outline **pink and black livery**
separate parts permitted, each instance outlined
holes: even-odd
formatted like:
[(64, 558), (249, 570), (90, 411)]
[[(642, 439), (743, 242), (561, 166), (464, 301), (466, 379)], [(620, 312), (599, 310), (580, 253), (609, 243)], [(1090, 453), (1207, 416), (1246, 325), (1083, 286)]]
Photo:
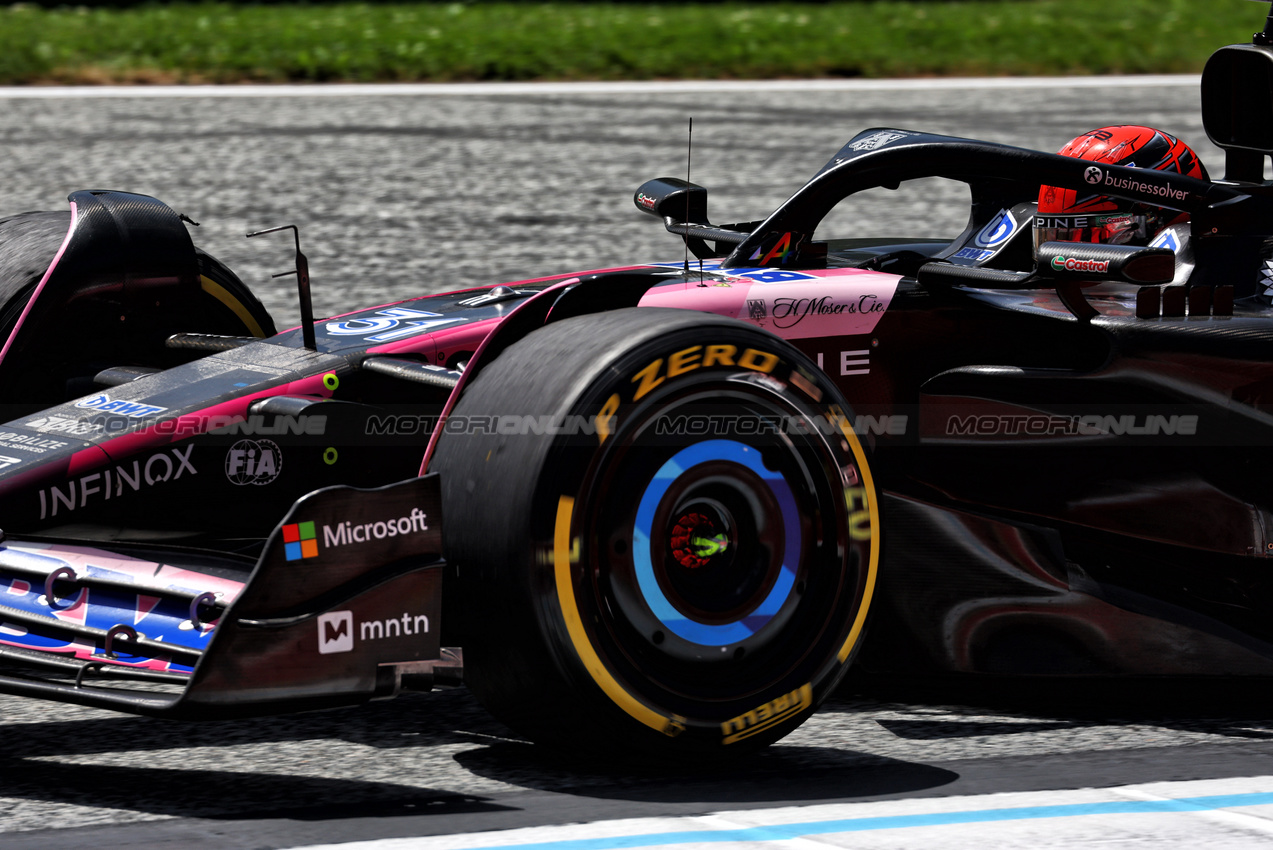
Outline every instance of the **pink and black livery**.
[[(1256, 288), (1273, 222), (1263, 163), (1273, 152), (1267, 93), (1273, 50), (1261, 43), (1217, 51), (1203, 79), (1205, 129), (1229, 155), (1225, 181), (1102, 163), (1102, 192), (1187, 216), (1196, 266), (1180, 285), (1171, 248), (1032, 240), (1040, 185), (1087, 192), (1089, 161), (890, 127), (862, 131), (766, 220), (712, 225), (704, 187), (667, 177), (640, 186), (634, 204), (681, 238), (694, 256), (415, 298), (320, 319), (282, 332), (232, 271), (193, 246), (182, 217), (155, 199), (118, 192), (76, 192), (66, 213), (32, 213), (0, 220), (0, 385), (7, 411), (0, 435), (0, 691), (166, 716), (209, 717), (340, 705), (463, 681), (497, 716), (534, 741), (639, 758), (694, 759), (766, 745), (800, 725), (856, 663), (873, 672), (949, 676), (1273, 675), (1273, 599), (1264, 576), (1273, 545), (1272, 461), (1273, 309)], [(968, 223), (959, 235), (877, 239), (824, 233), (827, 213), (850, 196), (933, 176), (968, 185)], [(304, 316), (309, 275), (296, 241)]]

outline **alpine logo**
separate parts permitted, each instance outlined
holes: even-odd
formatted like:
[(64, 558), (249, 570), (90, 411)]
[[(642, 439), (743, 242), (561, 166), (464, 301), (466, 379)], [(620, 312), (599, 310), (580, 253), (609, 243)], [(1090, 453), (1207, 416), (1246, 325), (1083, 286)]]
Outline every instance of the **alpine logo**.
[(1099, 184), (1104, 178), (1104, 173), (1100, 168), (1093, 166), (1086, 168), (1085, 175), (1086, 183), (1093, 184)]
[(1161, 232), (1147, 247), (1156, 248), (1167, 248), (1171, 250), (1175, 253), (1179, 253), (1181, 248), (1181, 242), (1174, 231), (1169, 228)]
[(1051, 261), (1052, 268), (1057, 271), (1088, 272), (1104, 274), (1108, 272), (1110, 263), (1108, 261), (1082, 260), (1060, 256), (1056, 256)]

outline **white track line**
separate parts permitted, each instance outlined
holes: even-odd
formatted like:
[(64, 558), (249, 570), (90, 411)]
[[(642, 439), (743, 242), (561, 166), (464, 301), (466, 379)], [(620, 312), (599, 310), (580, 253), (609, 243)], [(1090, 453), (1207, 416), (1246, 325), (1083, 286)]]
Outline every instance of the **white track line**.
[(1059, 850), (1098, 846), (1131, 850), (1182, 850), (1268, 847), (1273, 830), (1273, 776), (1042, 792), (1023, 792), (760, 809), (684, 817), (641, 818), (415, 838), (395, 838), (306, 847), (302, 850), (639, 850), (832, 850), (899, 850), (925, 846), (947, 850)]
[(391, 84), (123, 86), (64, 86), (0, 87), (0, 99), (271, 97), (385, 96), (390, 95), (441, 96), (577, 94), (640, 94), (738, 92), (742, 91), (853, 92), (933, 90), (965, 90), (1164, 87), (1169, 86), (1198, 86), (1198, 75), (1121, 75), (1115, 76), (876, 79), (752, 80), (703, 80), (671, 81), (456, 83)]

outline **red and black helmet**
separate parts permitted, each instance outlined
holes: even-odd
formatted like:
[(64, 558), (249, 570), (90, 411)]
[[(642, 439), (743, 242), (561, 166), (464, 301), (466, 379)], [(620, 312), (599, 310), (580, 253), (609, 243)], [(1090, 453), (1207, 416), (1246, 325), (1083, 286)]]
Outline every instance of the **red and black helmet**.
[[(1042, 185), (1040, 190), (1035, 231), (1035, 247), (1047, 241), (1091, 242), (1107, 244), (1147, 244), (1157, 233), (1182, 215), (1177, 211), (1119, 199), (1095, 193), (1080, 196), (1077, 190)], [(1208, 179), (1205, 167), (1192, 149), (1174, 136), (1153, 128), (1136, 125), (1119, 125), (1096, 129), (1078, 136), (1059, 150), (1060, 154), (1094, 162), (1171, 172), (1202, 179)]]

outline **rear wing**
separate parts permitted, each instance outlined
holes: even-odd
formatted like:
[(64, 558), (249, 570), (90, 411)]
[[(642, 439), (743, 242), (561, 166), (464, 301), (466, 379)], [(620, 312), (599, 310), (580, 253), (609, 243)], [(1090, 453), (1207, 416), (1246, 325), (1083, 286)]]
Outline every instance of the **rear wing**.
[(370, 491), (340, 486), (315, 491), (298, 500), (275, 528), (255, 564), (208, 552), (128, 547), (93, 548), (36, 541), (5, 540), (0, 555), (0, 691), (146, 715), (182, 718), (217, 718), (348, 705), (394, 694), (405, 685), (427, 688), (439, 666), (457, 676), (454, 659), (444, 660), (439, 638), (442, 564), (439, 477), (431, 474)]

